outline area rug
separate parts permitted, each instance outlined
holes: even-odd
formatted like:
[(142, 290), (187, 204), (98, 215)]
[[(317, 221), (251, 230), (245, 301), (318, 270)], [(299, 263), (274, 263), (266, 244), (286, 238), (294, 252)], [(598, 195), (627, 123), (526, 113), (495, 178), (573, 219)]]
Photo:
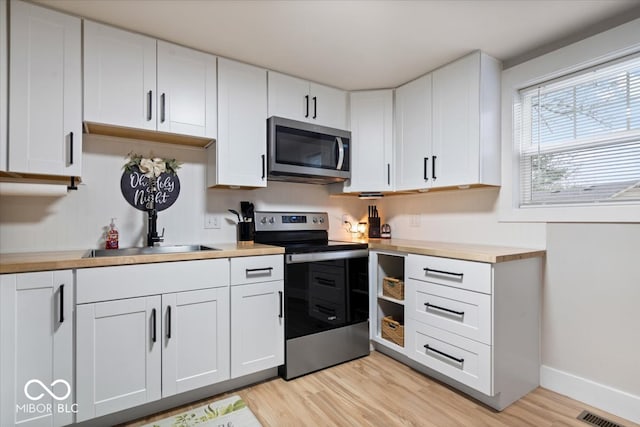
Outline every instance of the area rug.
[(199, 407), (144, 425), (143, 427), (188, 427), (193, 426), (238, 427), (262, 427), (259, 421), (238, 395), (234, 396), (203, 405)]

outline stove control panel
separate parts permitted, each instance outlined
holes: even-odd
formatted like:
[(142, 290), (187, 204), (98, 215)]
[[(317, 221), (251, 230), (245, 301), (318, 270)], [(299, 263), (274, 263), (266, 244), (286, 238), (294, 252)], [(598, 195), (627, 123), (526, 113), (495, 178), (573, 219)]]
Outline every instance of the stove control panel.
[(329, 226), (328, 214), (325, 212), (273, 212), (259, 211), (255, 213), (255, 227), (256, 231), (293, 231), (316, 230), (328, 230)]

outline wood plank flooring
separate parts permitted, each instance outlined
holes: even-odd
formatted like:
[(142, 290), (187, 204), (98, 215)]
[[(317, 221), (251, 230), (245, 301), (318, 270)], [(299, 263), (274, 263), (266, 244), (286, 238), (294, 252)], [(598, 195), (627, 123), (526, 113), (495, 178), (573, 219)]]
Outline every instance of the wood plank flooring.
[[(287, 382), (278, 378), (205, 400), (212, 401), (233, 394), (240, 394), (264, 427), (338, 426), (342, 427), (371, 426), (377, 427), (408, 426), (431, 427), (467, 426), (508, 427), (532, 426), (539, 427), (586, 427), (590, 425), (575, 419), (585, 409), (627, 427), (640, 427), (633, 423), (540, 387), (500, 413), (443, 384), (436, 381), (378, 352), (373, 352), (370, 356), (337, 366)], [(202, 401), (131, 423), (126, 427), (135, 427), (201, 405), (206, 401)]]

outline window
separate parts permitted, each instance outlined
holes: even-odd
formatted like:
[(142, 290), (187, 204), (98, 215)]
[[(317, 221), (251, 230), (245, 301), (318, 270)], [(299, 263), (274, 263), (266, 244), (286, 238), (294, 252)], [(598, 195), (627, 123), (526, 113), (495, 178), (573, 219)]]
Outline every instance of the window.
[(515, 104), (514, 131), (514, 151), (518, 153), (520, 165), (520, 207), (591, 204), (640, 204), (640, 55), (634, 55), (539, 85), (520, 90)]

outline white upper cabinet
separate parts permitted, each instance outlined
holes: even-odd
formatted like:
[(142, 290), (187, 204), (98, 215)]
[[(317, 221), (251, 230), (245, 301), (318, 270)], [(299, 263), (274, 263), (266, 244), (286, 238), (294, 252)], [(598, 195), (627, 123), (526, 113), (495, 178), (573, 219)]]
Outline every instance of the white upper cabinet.
[(473, 185), (500, 185), (500, 77), (501, 67), (498, 61), (480, 52), (475, 52), (418, 79), (396, 89), (396, 138), (395, 143), (396, 165), (396, 190), (414, 190), (451, 187), (465, 187)]
[(158, 130), (181, 134), (215, 138), (217, 134), (217, 104), (216, 57), (212, 55), (164, 42), (157, 41), (157, 56), (158, 72), (157, 78), (158, 96)]
[(429, 74), (397, 88), (395, 92), (395, 125), (396, 137), (395, 142), (396, 190), (411, 190), (430, 187), (432, 182), (427, 169), (431, 157), (432, 139), (432, 102), (431, 98), (432, 84), (432, 76)]
[(393, 145), (393, 90), (377, 90), (371, 91), (351, 92), (350, 97), (350, 112), (352, 137), (351, 148), (351, 179), (346, 182), (343, 188), (344, 192), (373, 192), (392, 191), (394, 182)]
[(264, 69), (222, 58), (218, 59), (218, 137), (216, 143), (208, 147), (208, 161), (207, 178), (208, 186), (243, 187), (263, 187), (267, 186), (266, 171), (266, 130), (267, 108), (267, 73)]
[(339, 129), (347, 129), (347, 95), (345, 91), (309, 82), (305, 80), (275, 72), (268, 71), (268, 113), (269, 117), (275, 116), (312, 123)]
[(148, 37), (85, 20), (84, 25), (84, 117), (85, 121), (152, 130), (156, 130), (156, 40)]
[(500, 80), (501, 66), (498, 61), (481, 52), (475, 52), (433, 72), (433, 155), (437, 157), (431, 175), (436, 178), (434, 185), (438, 187), (463, 186), (477, 184), (500, 185)]
[(68, 176), (80, 176), (82, 147), (81, 19), (15, 0), (10, 7), (10, 47), (9, 72), (11, 76), (9, 84), (9, 148), (8, 170), (13, 172)]
[(330, 127), (340, 129), (347, 129), (347, 92), (334, 88), (314, 83), (310, 83), (310, 114), (311, 122)]
[(155, 130), (199, 137), (216, 138), (216, 60), (215, 56), (89, 21), (85, 21), (84, 62), (85, 70), (84, 121), (151, 130)]

